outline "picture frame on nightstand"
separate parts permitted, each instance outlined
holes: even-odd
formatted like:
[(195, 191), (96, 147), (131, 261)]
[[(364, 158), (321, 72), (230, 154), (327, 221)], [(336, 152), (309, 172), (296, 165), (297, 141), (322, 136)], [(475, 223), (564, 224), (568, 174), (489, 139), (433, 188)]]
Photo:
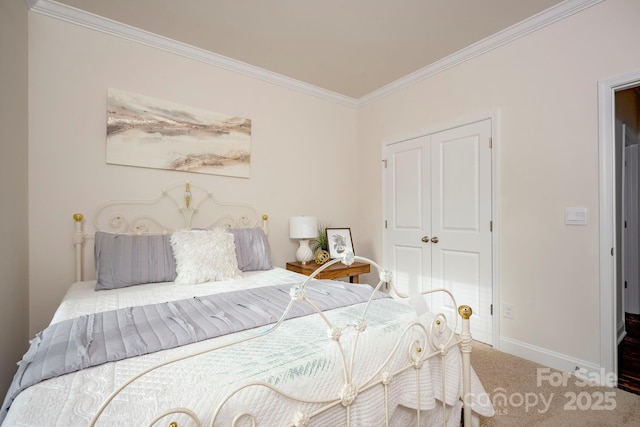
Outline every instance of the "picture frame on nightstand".
[(326, 228), (325, 230), (330, 258), (333, 259), (341, 257), (344, 252), (349, 251), (355, 254), (350, 228)]

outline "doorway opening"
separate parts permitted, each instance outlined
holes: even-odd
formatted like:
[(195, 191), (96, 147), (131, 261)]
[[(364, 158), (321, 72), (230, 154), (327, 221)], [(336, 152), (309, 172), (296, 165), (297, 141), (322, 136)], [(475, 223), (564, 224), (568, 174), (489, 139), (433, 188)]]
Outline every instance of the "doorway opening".
[[(620, 93), (623, 98), (623, 91), (640, 86), (640, 71), (598, 83), (599, 113), (599, 156), (600, 234), (600, 334), (601, 368), (608, 373), (619, 374), (619, 358), (627, 349), (623, 349), (619, 352), (618, 345), (625, 338), (624, 273), (622, 265), (624, 250), (622, 241), (624, 222), (622, 218), (622, 158), (623, 148), (621, 126), (616, 126), (616, 95)], [(639, 122), (634, 124), (636, 137)], [(615, 137), (619, 138), (618, 144)], [(628, 260), (627, 264), (632, 265)]]
[(619, 196), (616, 200), (616, 238), (616, 285), (617, 292), (616, 305), (616, 323), (618, 351), (618, 387), (640, 395), (640, 363), (636, 360), (640, 347), (640, 249), (639, 192), (639, 177), (638, 168), (640, 157), (639, 148), (640, 134), (640, 86), (617, 90), (614, 95), (615, 123), (616, 192)]

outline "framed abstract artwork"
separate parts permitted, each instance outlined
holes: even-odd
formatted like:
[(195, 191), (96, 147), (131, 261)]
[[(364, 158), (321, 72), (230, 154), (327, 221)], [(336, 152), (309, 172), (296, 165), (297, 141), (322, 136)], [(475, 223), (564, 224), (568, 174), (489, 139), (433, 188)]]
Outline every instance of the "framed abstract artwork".
[(250, 173), (250, 159), (251, 119), (221, 114), (115, 89), (107, 89), (107, 120), (106, 163), (113, 164), (202, 173), (248, 178)]

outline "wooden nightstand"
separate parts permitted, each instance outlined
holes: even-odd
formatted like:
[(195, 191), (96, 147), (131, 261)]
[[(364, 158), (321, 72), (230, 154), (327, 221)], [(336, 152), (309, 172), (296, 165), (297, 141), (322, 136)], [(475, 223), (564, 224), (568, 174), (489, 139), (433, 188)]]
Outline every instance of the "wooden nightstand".
[[(315, 277), (319, 279), (334, 279), (348, 276), (351, 283), (359, 284), (359, 274), (365, 274), (370, 272), (370, 263), (354, 262), (351, 266), (347, 266), (341, 263), (337, 263), (329, 267)], [(321, 266), (312, 261), (305, 264), (297, 261), (295, 262), (287, 262), (286, 269), (292, 271), (309, 276), (317, 269)]]

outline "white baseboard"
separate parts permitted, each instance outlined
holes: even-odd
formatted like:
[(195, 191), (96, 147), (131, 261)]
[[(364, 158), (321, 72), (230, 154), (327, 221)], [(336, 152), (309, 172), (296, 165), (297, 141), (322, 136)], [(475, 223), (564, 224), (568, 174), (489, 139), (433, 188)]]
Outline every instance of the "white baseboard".
[(619, 345), (626, 335), (625, 322), (623, 318), (618, 324), (617, 327), (617, 344)]
[(500, 351), (525, 359), (562, 372), (571, 373), (596, 382), (601, 385), (614, 386), (617, 384), (617, 378), (613, 374), (605, 372), (604, 368), (595, 363), (590, 362), (573, 357), (506, 337), (500, 337)]
[(626, 336), (627, 335), (626, 331), (622, 331), (622, 333), (618, 335), (617, 344), (619, 345)]

